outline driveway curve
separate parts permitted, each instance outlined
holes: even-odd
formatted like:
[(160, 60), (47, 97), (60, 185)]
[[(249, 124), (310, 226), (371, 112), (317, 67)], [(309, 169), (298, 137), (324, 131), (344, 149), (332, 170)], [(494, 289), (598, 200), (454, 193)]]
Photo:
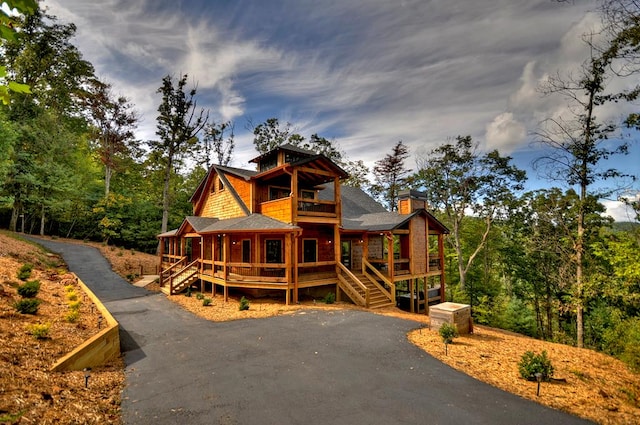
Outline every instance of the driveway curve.
[(121, 343), (126, 365), (126, 386), (121, 400), (124, 424), (386, 424), (586, 424), (591, 422), (534, 403), (475, 380), (443, 364), (408, 342), (405, 334), (418, 326), (414, 322), (353, 310), (335, 311), (307, 310), (277, 317), (216, 323), (204, 320), (178, 307), (161, 294), (134, 287), (111, 271), (108, 263), (96, 248), (38, 239), (33, 239), (50, 250), (61, 254), (69, 266), (101, 300), (121, 325)]

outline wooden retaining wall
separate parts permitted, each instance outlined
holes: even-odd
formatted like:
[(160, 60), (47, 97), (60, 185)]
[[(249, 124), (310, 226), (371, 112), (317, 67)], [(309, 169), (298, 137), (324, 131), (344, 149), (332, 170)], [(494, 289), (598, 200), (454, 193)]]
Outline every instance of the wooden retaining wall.
[(83, 290), (92, 301), (104, 319), (105, 328), (95, 335), (84, 342), (71, 352), (56, 361), (56, 363), (51, 367), (51, 371), (81, 370), (85, 368), (93, 368), (104, 364), (119, 357), (120, 353), (119, 324), (89, 288), (76, 276), (78, 283)]

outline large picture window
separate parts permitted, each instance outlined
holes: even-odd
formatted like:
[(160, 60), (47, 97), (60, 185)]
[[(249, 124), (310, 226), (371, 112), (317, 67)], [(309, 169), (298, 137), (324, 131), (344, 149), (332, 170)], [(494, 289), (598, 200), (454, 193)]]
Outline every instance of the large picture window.
[(283, 263), (283, 259), (282, 240), (280, 239), (267, 239), (265, 242), (265, 263)]
[(317, 246), (318, 244), (316, 239), (303, 239), (303, 262), (307, 263), (310, 262), (317, 262)]

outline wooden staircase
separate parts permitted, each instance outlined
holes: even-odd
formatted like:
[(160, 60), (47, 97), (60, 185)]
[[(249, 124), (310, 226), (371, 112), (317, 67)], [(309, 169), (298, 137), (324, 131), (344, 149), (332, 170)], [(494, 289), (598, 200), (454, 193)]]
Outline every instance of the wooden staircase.
[(361, 273), (353, 273), (369, 290), (369, 304), (368, 308), (374, 309), (387, 307), (395, 305), (391, 299), (387, 295), (381, 291), (379, 287), (372, 282), (368, 277)]
[(389, 293), (383, 290), (379, 283), (375, 282), (365, 274), (357, 272), (355, 273), (349, 270), (341, 264), (338, 264), (338, 285), (353, 302), (364, 307), (373, 309), (394, 306), (394, 303)]
[(185, 290), (198, 280), (199, 280), (199, 276), (198, 259), (173, 273), (168, 279), (168, 284), (161, 287), (162, 292), (168, 295), (173, 295), (181, 292)]

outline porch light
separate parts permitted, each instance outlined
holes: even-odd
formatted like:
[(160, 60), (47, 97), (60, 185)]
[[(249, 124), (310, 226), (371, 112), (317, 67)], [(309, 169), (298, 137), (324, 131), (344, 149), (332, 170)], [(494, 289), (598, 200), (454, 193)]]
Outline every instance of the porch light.
[(236, 245), (237, 243), (236, 239), (235, 241), (234, 239), (232, 242), (233, 245)]
[(537, 383), (537, 387), (536, 396), (539, 396), (540, 394), (540, 385), (542, 378), (542, 373), (538, 372), (533, 375), (535, 376)]

